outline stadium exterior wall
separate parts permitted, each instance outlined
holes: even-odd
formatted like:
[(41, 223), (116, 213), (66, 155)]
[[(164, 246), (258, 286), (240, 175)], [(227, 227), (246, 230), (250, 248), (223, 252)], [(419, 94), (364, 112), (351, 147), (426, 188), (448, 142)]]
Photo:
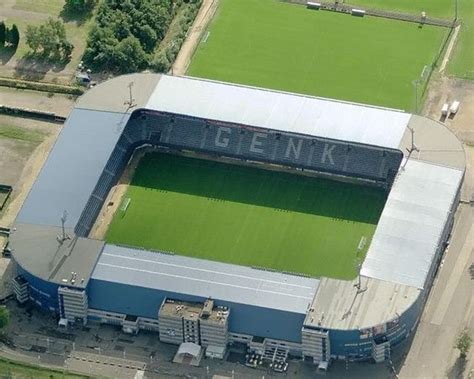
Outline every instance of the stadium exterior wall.
[(31, 274), (27, 271), (23, 269), (20, 265), (17, 265), (17, 274), (22, 276), (28, 283), (30, 300), (34, 302), (37, 306), (44, 310), (49, 311), (59, 314), (58, 292), (59, 285), (50, 281), (46, 281), (38, 277)]
[(391, 348), (401, 343), (406, 340), (415, 328), (419, 319), (424, 297), (420, 295), (417, 300), (398, 318), (383, 324), (360, 330), (359, 329), (347, 330), (330, 329), (329, 333), (331, 344), (331, 356), (336, 359), (365, 360), (372, 358), (373, 348), (375, 342), (381, 338), (388, 340)]
[[(157, 319), (159, 308), (165, 298), (170, 298), (190, 302), (203, 302), (207, 299), (180, 293), (175, 293), (147, 288), (103, 281), (95, 279), (91, 279), (88, 287), (89, 307), (95, 309), (149, 318)], [(229, 332), (264, 337), (299, 343), (301, 342), (301, 330), (306, 314), (301, 314), (253, 306), (214, 299), (216, 305), (226, 306), (230, 308)]]

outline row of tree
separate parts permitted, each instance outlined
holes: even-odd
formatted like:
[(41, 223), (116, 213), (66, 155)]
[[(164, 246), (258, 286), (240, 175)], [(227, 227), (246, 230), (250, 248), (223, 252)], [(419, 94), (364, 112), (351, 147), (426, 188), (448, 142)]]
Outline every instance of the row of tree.
[(96, 16), (95, 25), (89, 33), (87, 46), (84, 56), (84, 60), (87, 66), (98, 71), (106, 70), (118, 73), (123, 73), (139, 71), (145, 69), (150, 65), (154, 51), (165, 35), (179, 2), (171, 0), (105, 0), (100, 3)]
[(15, 24), (12, 25), (9, 29), (2, 20), (0, 23), (0, 47), (4, 47), (6, 45), (10, 47), (16, 48), (18, 46), (20, 38), (19, 30)]

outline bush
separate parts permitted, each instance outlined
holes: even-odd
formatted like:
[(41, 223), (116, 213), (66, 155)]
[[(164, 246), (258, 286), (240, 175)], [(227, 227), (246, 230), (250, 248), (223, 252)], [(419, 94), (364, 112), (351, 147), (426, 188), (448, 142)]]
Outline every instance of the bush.
[(153, 70), (157, 72), (164, 73), (168, 72), (171, 66), (170, 62), (166, 54), (166, 52), (162, 51), (156, 56), (151, 65)]
[(64, 8), (67, 12), (78, 13), (85, 13), (91, 11), (95, 4), (95, 0), (66, 0), (65, 3)]
[(96, 25), (89, 33), (84, 59), (86, 65), (96, 70), (109, 70), (119, 74), (143, 69), (152, 64), (151, 55), (164, 36), (172, 19), (175, 7), (172, 0), (139, 0), (119, 1), (107, 0), (101, 2), (97, 12)]
[(6, 29), (5, 25), (3, 21), (1, 21), (0, 24), (0, 47), (3, 47), (5, 43), (6, 39)]
[(82, 88), (73, 86), (67, 86), (47, 83), (28, 81), (6, 78), (0, 78), (0, 86), (2, 86), (20, 89), (27, 89), (46, 92), (50, 92), (67, 94), (74, 95), (81, 95), (85, 92)]
[(45, 58), (62, 59), (66, 60), (70, 58), (71, 53), (73, 49), (73, 45), (66, 39), (66, 33), (64, 25), (61, 21), (50, 18), (47, 22), (38, 26), (28, 25), (25, 35), (26, 39), (26, 43), (31, 50), (33, 54), (40, 53)]
[(168, 72), (176, 58), (186, 37), (187, 33), (195, 18), (199, 10), (201, 4), (201, 0), (189, 0), (184, 3), (188, 3), (183, 11), (177, 24), (179, 28), (172, 41), (158, 52), (151, 66), (154, 71), (161, 72)]
[(4, 306), (0, 306), (0, 329), (2, 329), (8, 324), (9, 320), (9, 313), (8, 309)]
[(13, 24), (8, 34), (9, 40), (8, 42), (14, 47), (16, 48), (17, 47), (19, 43), (20, 37), (19, 31), (16, 25), (17, 24)]
[(460, 351), (460, 356), (463, 360), (464, 359), (466, 358), (471, 346), (472, 340), (468, 330), (466, 329), (458, 336), (455, 347)]

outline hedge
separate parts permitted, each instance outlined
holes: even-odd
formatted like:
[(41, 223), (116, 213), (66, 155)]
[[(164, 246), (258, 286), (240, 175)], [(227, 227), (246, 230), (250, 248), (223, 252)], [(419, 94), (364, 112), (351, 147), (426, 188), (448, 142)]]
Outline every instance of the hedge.
[(49, 83), (30, 81), (20, 80), (8, 78), (0, 78), (0, 86), (2, 86), (20, 89), (25, 89), (39, 91), (57, 93), (64, 94), (77, 95), (81, 95), (85, 92), (82, 88), (75, 86), (71, 86), (61, 85)]

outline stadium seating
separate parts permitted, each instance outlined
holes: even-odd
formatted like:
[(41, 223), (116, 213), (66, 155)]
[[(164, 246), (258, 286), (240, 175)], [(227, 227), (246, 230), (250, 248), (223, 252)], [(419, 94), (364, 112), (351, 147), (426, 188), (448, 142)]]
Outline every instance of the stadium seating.
[(368, 179), (383, 182), (390, 186), (393, 179), (393, 173), (397, 171), (403, 156), (402, 152), (394, 149), (383, 149), (372, 146), (280, 132), (237, 125), (225, 125), (213, 121), (149, 111), (137, 111), (132, 115), (111, 155), (103, 172), (82, 214), (76, 229), (76, 235), (87, 236), (109, 191), (119, 177), (135, 148), (143, 144), (147, 143), (219, 154), (225, 156), (286, 165), (293, 167)]

